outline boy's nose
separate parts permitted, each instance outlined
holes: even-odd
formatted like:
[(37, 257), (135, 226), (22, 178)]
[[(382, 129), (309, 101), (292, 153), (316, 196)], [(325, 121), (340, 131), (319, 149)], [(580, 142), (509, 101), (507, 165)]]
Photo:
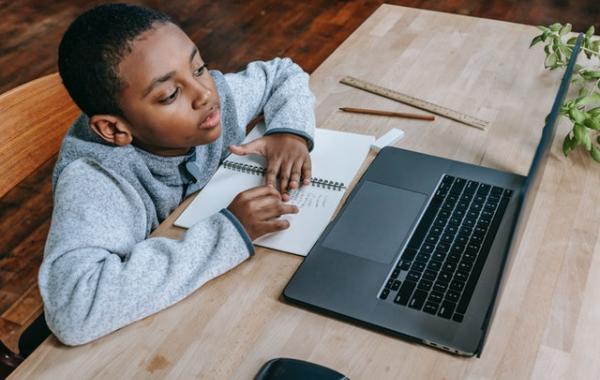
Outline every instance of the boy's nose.
[(194, 110), (200, 109), (208, 104), (208, 102), (212, 93), (210, 89), (202, 84), (198, 83), (194, 88), (194, 97), (192, 102), (192, 106)]

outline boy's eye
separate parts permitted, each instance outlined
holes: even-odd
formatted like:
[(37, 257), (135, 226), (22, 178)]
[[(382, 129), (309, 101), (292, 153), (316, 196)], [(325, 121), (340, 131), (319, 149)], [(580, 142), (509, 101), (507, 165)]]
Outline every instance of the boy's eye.
[(178, 96), (180, 90), (178, 86), (171, 94), (164, 98), (159, 100), (160, 103), (163, 104), (169, 104), (173, 102), (177, 97), (177, 94)]
[(207, 67), (207, 65), (206, 63), (194, 71), (194, 76), (198, 77), (202, 75), (205, 71)]

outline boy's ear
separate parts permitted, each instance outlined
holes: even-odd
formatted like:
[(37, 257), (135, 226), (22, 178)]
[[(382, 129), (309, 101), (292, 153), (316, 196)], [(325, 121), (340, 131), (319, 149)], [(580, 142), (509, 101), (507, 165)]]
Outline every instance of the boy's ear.
[(90, 117), (89, 124), (94, 132), (106, 141), (119, 146), (124, 146), (130, 144), (133, 140), (133, 136), (129, 125), (122, 117), (111, 115), (95, 115)]

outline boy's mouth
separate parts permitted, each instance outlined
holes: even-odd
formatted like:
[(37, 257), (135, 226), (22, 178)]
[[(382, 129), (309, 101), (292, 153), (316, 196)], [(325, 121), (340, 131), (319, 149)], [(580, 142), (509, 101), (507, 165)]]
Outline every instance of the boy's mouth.
[(213, 111), (209, 113), (207, 117), (200, 123), (198, 127), (201, 129), (212, 129), (218, 126), (220, 122), (220, 112), (218, 108)]

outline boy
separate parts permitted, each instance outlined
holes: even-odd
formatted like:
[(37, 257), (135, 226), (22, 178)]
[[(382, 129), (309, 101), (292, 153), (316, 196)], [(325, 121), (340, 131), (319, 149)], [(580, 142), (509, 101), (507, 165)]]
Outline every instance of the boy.
[[(299, 211), (296, 207), (286, 203), (288, 190), (308, 183), (311, 169), (309, 156), (314, 128), (313, 96), (308, 87), (308, 75), (288, 59), (250, 63), (244, 72), (225, 75), (207, 69), (194, 43), (166, 15), (150, 9), (122, 4), (98, 6), (78, 17), (65, 32), (59, 48), (59, 72), (70, 95), (83, 112), (65, 137), (53, 176), (55, 207), (39, 278), (48, 326), (63, 343), (71, 345), (83, 344), (167, 307), (189, 295), (207, 281), (236, 266), (254, 253), (252, 241), (261, 235), (287, 228), (289, 224), (278, 216)], [(180, 242), (165, 238), (148, 238), (150, 232), (173, 211), (184, 198), (203, 187), (230, 151), (235, 154), (259, 153), (265, 156), (268, 162), (266, 185), (240, 193), (227, 208), (189, 229)], [(265, 137), (243, 146), (237, 146), (244, 138), (246, 125), (263, 111), (267, 127)]]

